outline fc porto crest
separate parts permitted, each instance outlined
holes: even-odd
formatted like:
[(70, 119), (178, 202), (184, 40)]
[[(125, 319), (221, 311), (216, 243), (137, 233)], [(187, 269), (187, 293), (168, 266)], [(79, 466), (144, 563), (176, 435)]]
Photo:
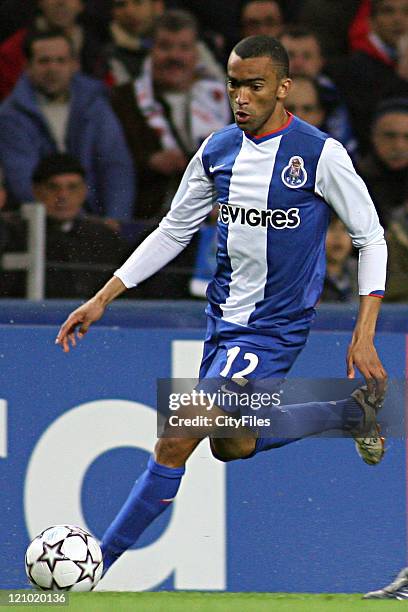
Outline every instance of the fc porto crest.
[(291, 157), (287, 166), (283, 170), (281, 176), (283, 183), (288, 187), (294, 189), (302, 187), (306, 182), (308, 177), (307, 172), (304, 166), (304, 161), (302, 157), (298, 156)]

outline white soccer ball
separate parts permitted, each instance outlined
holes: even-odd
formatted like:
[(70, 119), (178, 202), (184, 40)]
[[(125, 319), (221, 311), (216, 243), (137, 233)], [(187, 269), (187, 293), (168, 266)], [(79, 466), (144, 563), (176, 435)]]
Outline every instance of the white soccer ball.
[(27, 576), (34, 586), (43, 590), (89, 591), (94, 588), (100, 579), (103, 570), (102, 553), (98, 542), (86, 531), (76, 526), (68, 525), (56, 525), (46, 529), (35, 538), (28, 547), (25, 557), (25, 565)]

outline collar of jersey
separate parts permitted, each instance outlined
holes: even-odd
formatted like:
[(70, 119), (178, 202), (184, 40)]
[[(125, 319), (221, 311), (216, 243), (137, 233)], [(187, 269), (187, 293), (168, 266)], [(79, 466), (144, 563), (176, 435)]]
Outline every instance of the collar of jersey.
[(294, 120), (295, 118), (293, 114), (287, 111), (288, 119), (284, 125), (280, 128), (276, 130), (263, 134), (257, 136), (253, 136), (245, 132), (245, 136), (250, 140), (256, 144), (260, 144), (268, 140), (282, 135), (286, 133), (292, 129), (294, 124)]

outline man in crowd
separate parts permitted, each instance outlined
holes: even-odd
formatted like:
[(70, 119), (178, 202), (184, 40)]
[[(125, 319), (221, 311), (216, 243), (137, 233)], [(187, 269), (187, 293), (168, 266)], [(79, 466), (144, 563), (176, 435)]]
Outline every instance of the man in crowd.
[(290, 63), (291, 77), (306, 76), (316, 80), (318, 84), (322, 103), (328, 112), (325, 120), (323, 130), (328, 132), (332, 137), (340, 141), (346, 148), (349, 154), (353, 156), (356, 152), (357, 144), (354, 138), (348, 111), (336, 88), (334, 82), (323, 72), (325, 61), (319, 39), (312, 31), (300, 26), (291, 26), (285, 30), (281, 38), (282, 43), (288, 52)]
[(157, 21), (151, 53), (144, 63), (141, 76), (134, 82), (118, 87), (113, 93), (113, 106), (123, 126), (138, 172), (138, 218), (149, 219), (160, 217), (173, 196), (182, 174), (194, 151), (211, 132), (224, 126), (230, 121), (230, 113), (224, 85), (216, 80), (197, 78), (198, 51), (197, 46), (197, 26), (193, 17), (182, 11), (170, 11)]
[(287, 98), (286, 109), (297, 116), (301, 119), (322, 130), (330, 134), (329, 129), (325, 128), (327, 114), (325, 109), (320, 88), (318, 84), (312, 77), (306, 76), (294, 76), (292, 80), (292, 86)]
[(110, 25), (111, 41), (106, 48), (105, 52), (109, 73), (109, 78), (112, 84), (119, 85), (127, 82), (138, 76), (144, 59), (148, 53), (152, 43), (152, 32), (155, 18), (164, 12), (164, 0), (112, 0), (112, 20)]
[[(293, 76), (292, 86), (287, 99), (287, 110), (333, 137), (337, 136), (339, 124), (332, 121), (333, 115), (333, 105), (326, 99), (325, 90), (317, 80), (312, 77), (304, 75)], [(356, 142), (353, 138), (349, 138), (344, 144), (350, 155), (354, 155), (356, 148)], [(346, 136), (346, 131), (344, 131), (344, 136)]]
[(327, 232), (326, 241), (326, 272), (323, 290), (321, 297), (321, 302), (347, 302), (356, 301), (358, 293), (357, 280), (357, 263), (356, 259), (352, 257), (352, 241), (343, 222), (337, 216), (333, 215)]
[[(82, 0), (38, 0), (39, 15), (34, 20), (32, 28), (41, 31), (60, 29), (71, 41), (77, 55), (80, 59), (81, 69), (85, 72), (97, 76), (102, 76), (103, 66), (101, 59), (102, 45), (102, 38), (98, 31), (89, 20), (84, 18), (83, 13), (84, 6)], [(11, 93), (23, 70), (26, 63), (26, 58), (24, 54), (24, 42), (29, 32), (29, 27), (23, 27), (13, 34), (0, 45), (0, 99), (4, 98)]]
[(348, 51), (347, 39), (350, 25), (355, 15), (361, 4), (361, 0), (343, 0), (339, 1), (321, 0), (295, 0), (296, 6), (292, 4), (292, 13), (296, 15), (296, 22), (304, 26), (313, 30), (319, 38), (323, 48), (325, 57), (332, 59), (344, 56)]
[(274, 0), (249, 0), (244, 3), (241, 14), (241, 31), (242, 37), (246, 37), (254, 35), (269, 35), (274, 37), (278, 37), (282, 34), (283, 22), (282, 13), (278, 2)]
[(371, 143), (370, 152), (359, 162), (359, 169), (366, 182), (384, 226), (388, 226), (393, 210), (399, 207), (404, 203), (408, 189), (408, 98), (398, 98), (385, 101), (380, 104), (376, 112), (371, 130)]
[(134, 202), (134, 170), (121, 127), (107, 99), (104, 86), (98, 81), (77, 72), (78, 67), (72, 44), (64, 35), (57, 32), (34, 33), (26, 42), (27, 68), (15, 89), (0, 108), (0, 159), (5, 171), (7, 184), (13, 196), (21, 202), (33, 200), (31, 181), (32, 172), (41, 158), (54, 152), (67, 152), (77, 157), (85, 168), (89, 193), (89, 207), (93, 213), (120, 219), (132, 218)]
[[(112, 271), (129, 251), (129, 245), (123, 240), (100, 219), (96, 217), (90, 218), (84, 214), (87, 192), (84, 169), (78, 161), (69, 155), (57, 153), (42, 159), (33, 173), (33, 190), (36, 200), (44, 204), (47, 216), (46, 227), (46, 298), (85, 298), (92, 294), (101, 283), (110, 277)], [(7, 251), (23, 251), (26, 243), (25, 229), (19, 220), (6, 223), (7, 243), (5, 247)], [(1, 294), (20, 298), (23, 294), (24, 280), (21, 273), (3, 273)]]
[(402, 96), (408, 96), (408, 50), (406, 43), (408, 32), (408, 0), (372, 0), (371, 31), (368, 36), (365, 46), (353, 54), (333, 71), (334, 78), (343, 92), (345, 99), (350, 110), (355, 132), (364, 153), (369, 147), (370, 126), (375, 109), (379, 102), (389, 97)]

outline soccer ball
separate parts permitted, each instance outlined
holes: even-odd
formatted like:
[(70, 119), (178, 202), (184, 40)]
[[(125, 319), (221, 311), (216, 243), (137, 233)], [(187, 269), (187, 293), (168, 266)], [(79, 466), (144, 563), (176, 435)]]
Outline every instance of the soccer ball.
[(76, 526), (68, 525), (56, 525), (46, 529), (35, 538), (28, 547), (25, 557), (25, 567), (28, 578), (34, 586), (43, 590), (88, 591), (94, 588), (100, 579), (103, 570), (102, 553), (98, 543), (88, 532)]

